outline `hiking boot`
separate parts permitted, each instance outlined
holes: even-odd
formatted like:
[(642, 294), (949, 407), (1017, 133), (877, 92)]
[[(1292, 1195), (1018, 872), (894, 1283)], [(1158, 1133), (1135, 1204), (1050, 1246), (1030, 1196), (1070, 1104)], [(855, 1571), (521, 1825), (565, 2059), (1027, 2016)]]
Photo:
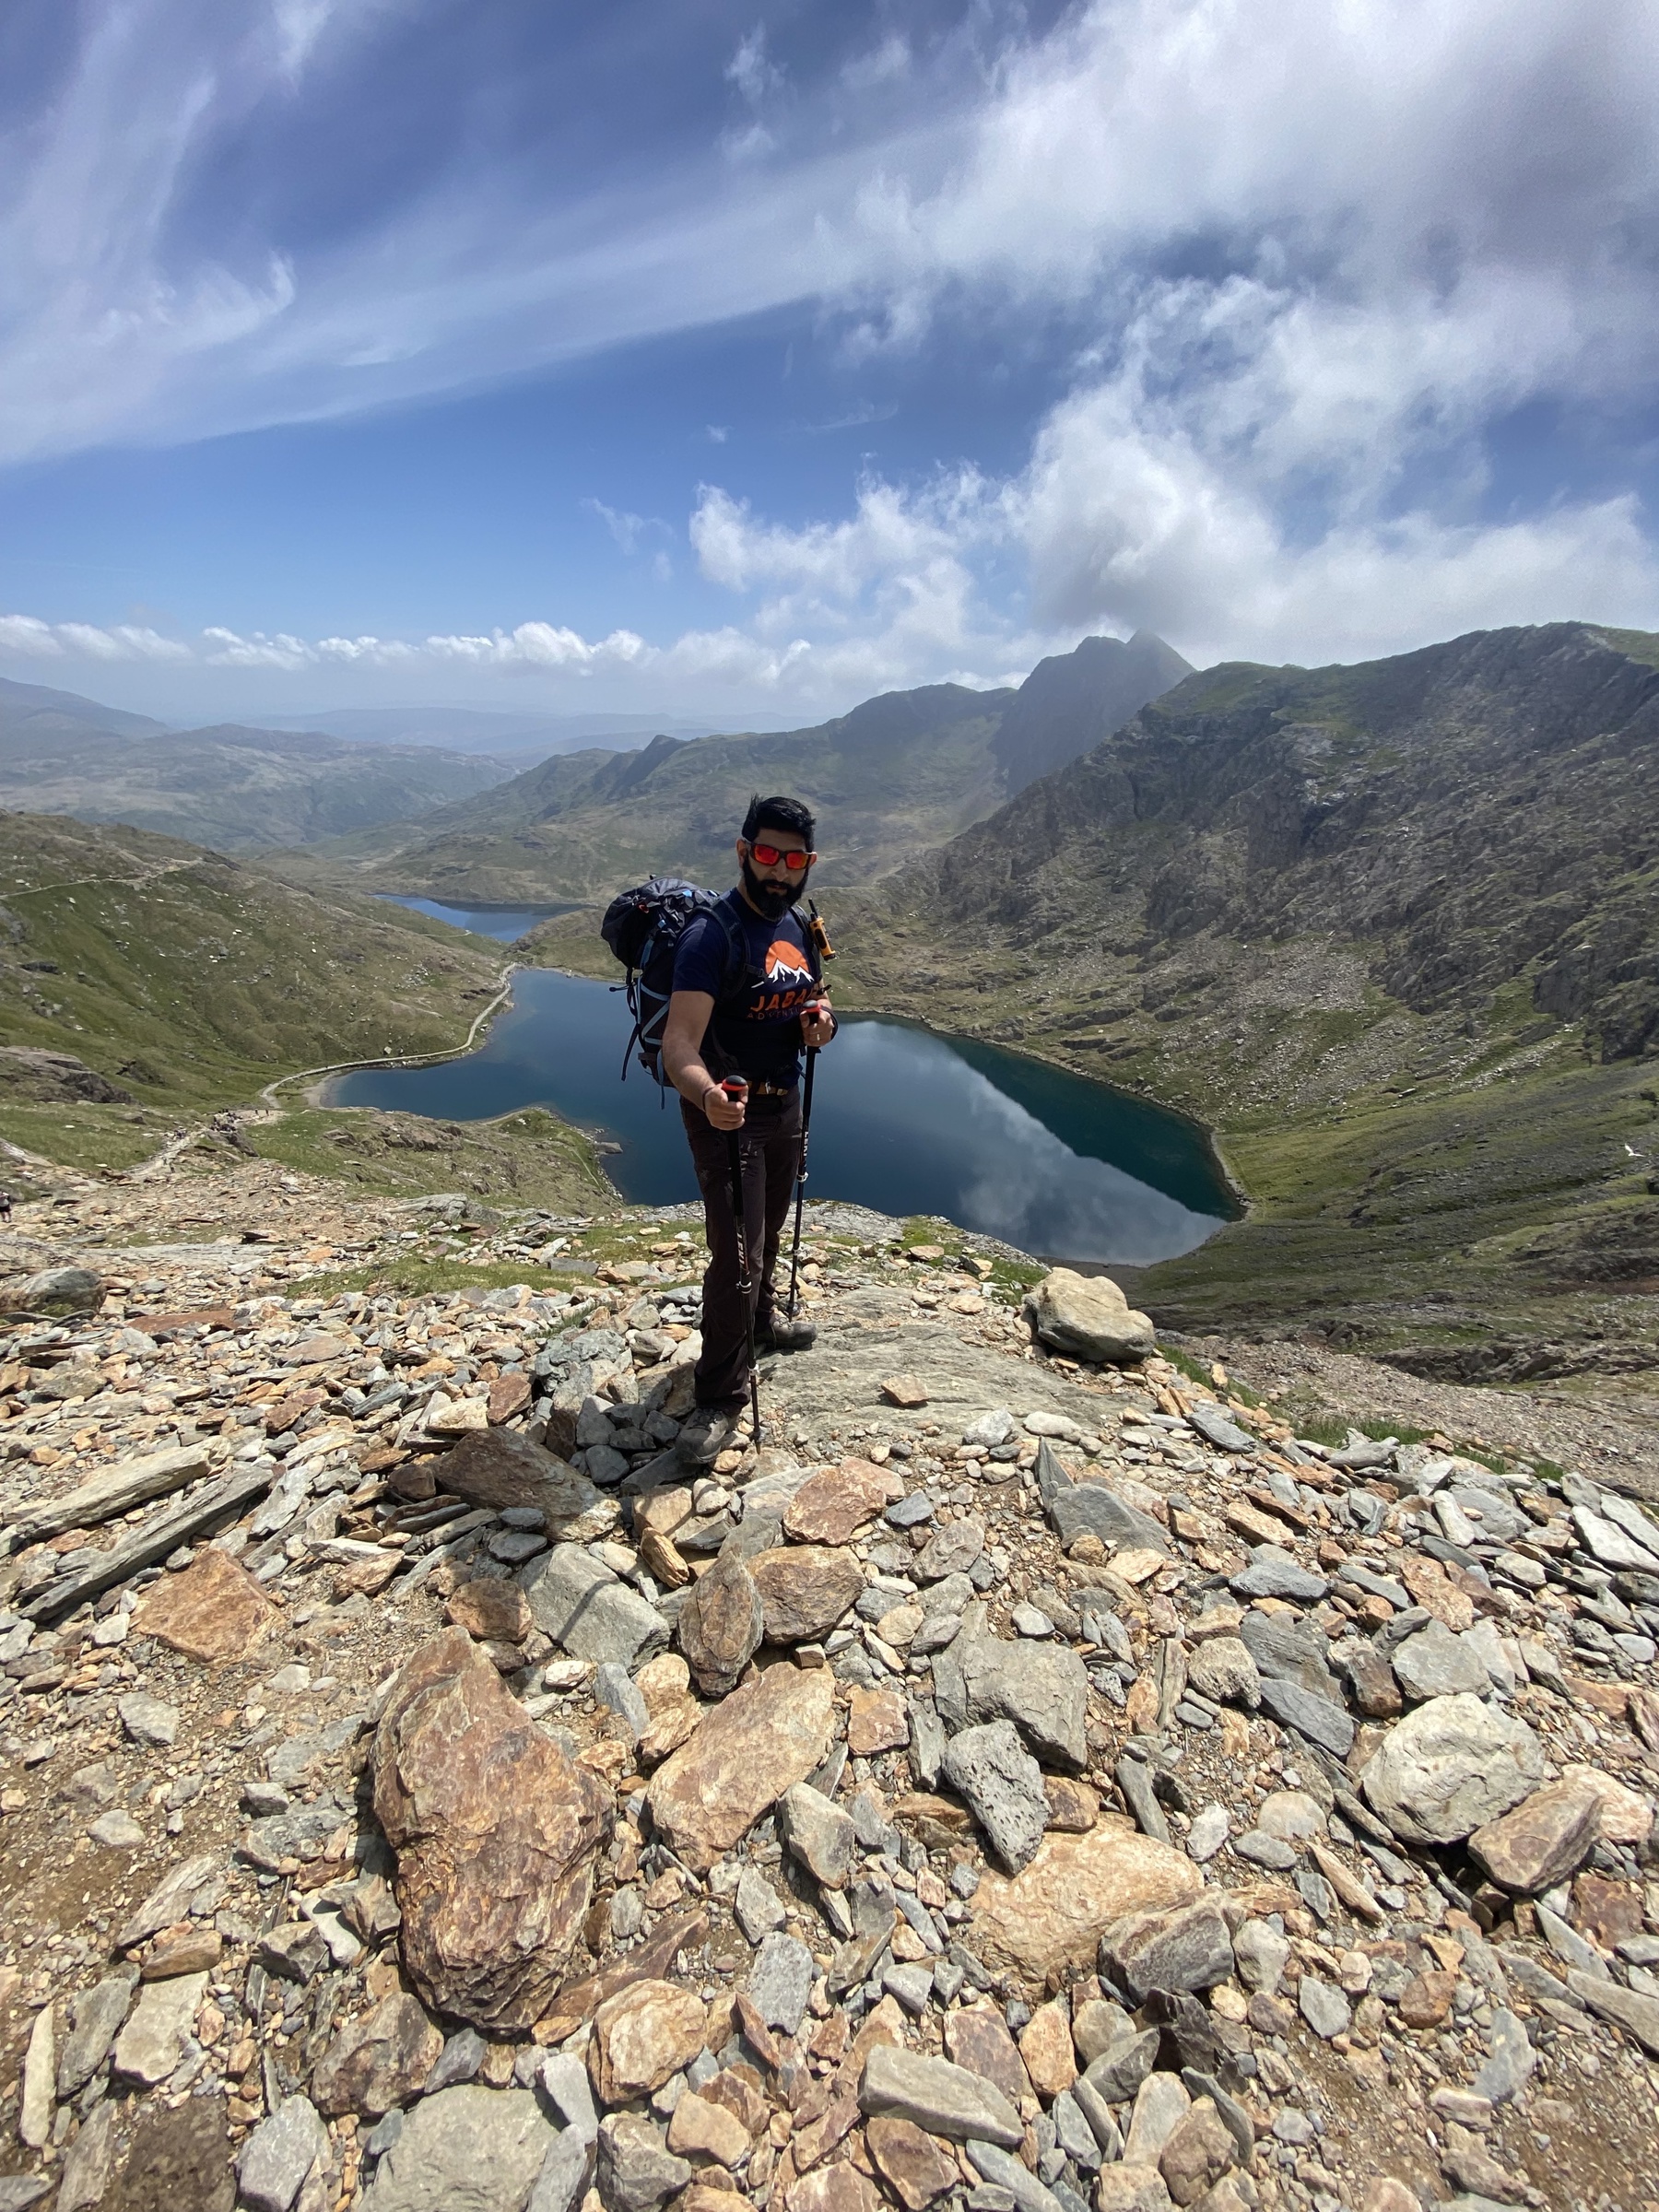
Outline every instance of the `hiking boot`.
[(676, 1442), (676, 1452), (683, 1463), (696, 1466), (709, 1465), (736, 1438), (738, 1411), (699, 1406), (682, 1426)]
[(758, 1319), (756, 1333), (757, 1347), (761, 1349), (782, 1352), (802, 1351), (811, 1347), (816, 1338), (816, 1325), (803, 1317), (776, 1312)]

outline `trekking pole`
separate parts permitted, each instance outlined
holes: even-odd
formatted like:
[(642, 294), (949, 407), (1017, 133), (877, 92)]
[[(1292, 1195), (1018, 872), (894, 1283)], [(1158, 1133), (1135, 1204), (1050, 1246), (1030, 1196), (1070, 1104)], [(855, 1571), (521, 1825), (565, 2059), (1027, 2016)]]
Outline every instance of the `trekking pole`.
[(787, 1308), (788, 1316), (792, 1321), (797, 1312), (799, 1261), (805, 1192), (808, 1173), (807, 1157), (816, 1063), (819, 1047), (807, 1047), (806, 1058), (806, 1071), (803, 1096), (802, 1140), (795, 1194), (791, 1267), (791, 1279)]
[[(743, 1173), (739, 1130), (727, 1132), (728, 1153), (735, 1230), (738, 1241), (739, 1270), (738, 1292), (744, 1302), (754, 1447), (759, 1452), (761, 1443), (753, 1280), (743, 1184)], [(747, 1098), (747, 1084), (729, 1078), (718, 1086), (734, 1104)]]

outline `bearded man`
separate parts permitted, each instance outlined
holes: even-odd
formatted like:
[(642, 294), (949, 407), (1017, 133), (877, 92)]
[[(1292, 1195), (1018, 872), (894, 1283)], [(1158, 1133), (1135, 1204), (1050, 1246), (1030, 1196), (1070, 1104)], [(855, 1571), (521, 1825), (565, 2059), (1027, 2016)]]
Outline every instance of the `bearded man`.
[[(794, 1351), (811, 1345), (813, 1327), (777, 1310), (775, 1275), (783, 1228), (802, 1156), (800, 1082), (803, 1049), (828, 1044), (836, 1030), (808, 925), (796, 910), (816, 860), (813, 814), (800, 800), (774, 796), (752, 798), (735, 844), (740, 877), (735, 888), (688, 924), (676, 949), (672, 994), (663, 1037), (663, 1065), (677, 1090), (704, 1205), (710, 1263), (704, 1277), (701, 1355), (695, 1369), (696, 1407), (677, 1440), (679, 1455), (689, 1465), (709, 1465), (731, 1441), (749, 1391), (751, 1324), (756, 1348)], [(732, 1136), (735, 1136), (743, 1202), (741, 1233), (735, 1201)]]

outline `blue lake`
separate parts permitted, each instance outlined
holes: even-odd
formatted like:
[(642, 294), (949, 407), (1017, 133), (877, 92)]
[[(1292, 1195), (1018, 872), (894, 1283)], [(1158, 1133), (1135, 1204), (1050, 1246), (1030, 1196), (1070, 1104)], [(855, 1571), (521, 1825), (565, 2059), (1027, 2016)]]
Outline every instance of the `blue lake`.
[(383, 894), (386, 900), (451, 925), (505, 943), (514, 942), (541, 922), (570, 910), (569, 905), (536, 907), (490, 906), (455, 907), (423, 897)]
[[(1194, 1249), (1236, 1211), (1201, 1131), (1179, 1116), (1024, 1056), (879, 1018), (850, 1018), (818, 1063), (810, 1147), (810, 1195), (855, 1202), (893, 1216), (935, 1215), (1054, 1260), (1144, 1265)], [(697, 1196), (676, 1096), (665, 1101), (637, 1065), (619, 1081), (630, 1021), (621, 991), (547, 969), (524, 969), (513, 978), (513, 996), (478, 1051), (432, 1067), (358, 1070), (329, 1086), (330, 1103), (394, 1109), (448, 1120), (486, 1120), (538, 1104), (622, 1145), (604, 1164), (616, 1186), (632, 1202), (665, 1205)]]

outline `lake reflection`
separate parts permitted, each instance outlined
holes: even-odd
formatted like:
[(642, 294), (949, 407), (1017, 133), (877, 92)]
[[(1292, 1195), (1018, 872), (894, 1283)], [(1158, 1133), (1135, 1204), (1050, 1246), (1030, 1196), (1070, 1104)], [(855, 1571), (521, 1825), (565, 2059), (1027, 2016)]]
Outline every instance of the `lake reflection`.
[[(818, 1065), (810, 1154), (812, 1197), (851, 1200), (893, 1216), (935, 1215), (1053, 1259), (1143, 1265), (1195, 1248), (1232, 1212), (1208, 1148), (1191, 1124), (1100, 1085), (993, 1047), (957, 1042), (889, 1019), (849, 1018)], [(456, 1120), (485, 1119), (539, 1104), (621, 1141), (606, 1170), (628, 1199), (661, 1205), (697, 1195), (677, 1100), (663, 1107), (655, 1086), (635, 1065), (625, 1085), (618, 1080), (629, 1022), (622, 994), (598, 982), (533, 968), (513, 978), (513, 999), (479, 1051), (430, 1068), (359, 1070), (331, 1087), (333, 1103), (384, 1107)]]

